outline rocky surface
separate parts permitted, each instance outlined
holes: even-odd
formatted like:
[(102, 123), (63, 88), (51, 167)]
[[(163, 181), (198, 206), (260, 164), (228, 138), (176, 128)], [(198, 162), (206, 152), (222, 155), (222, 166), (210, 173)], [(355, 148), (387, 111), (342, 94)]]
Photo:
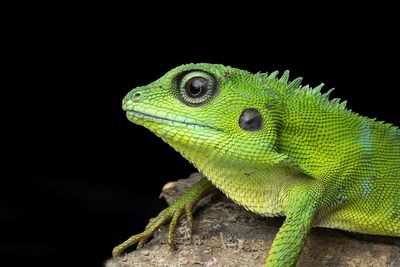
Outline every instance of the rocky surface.
[[(158, 266), (262, 266), (265, 260), (272, 242), (284, 218), (265, 218), (247, 211), (218, 193), (216, 193), (202, 200), (195, 209), (194, 218), (195, 233), (191, 236), (183, 218), (179, 224), (176, 231), (175, 239), (177, 249), (173, 252), (166, 242), (166, 225), (156, 232), (153, 239), (141, 250), (131, 252), (115, 259), (111, 259), (105, 263), (105, 267)], [(318, 228), (313, 228), (308, 238), (297, 266), (400, 266), (400, 238), (395, 238), (354, 234), (337, 230)], [(180, 195), (189, 186), (202, 177), (200, 174), (193, 174), (190, 178), (168, 183), (164, 186), (162, 196), (170, 203)]]

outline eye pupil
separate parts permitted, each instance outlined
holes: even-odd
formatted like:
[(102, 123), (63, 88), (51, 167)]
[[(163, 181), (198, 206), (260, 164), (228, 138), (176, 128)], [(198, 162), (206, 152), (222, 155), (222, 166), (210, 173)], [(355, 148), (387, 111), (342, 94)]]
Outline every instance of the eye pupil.
[(194, 80), (190, 85), (190, 93), (193, 95), (197, 95), (201, 92), (203, 85), (199, 80)]
[(189, 97), (196, 98), (203, 96), (206, 92), (209, 86), (208, 81), (205, 79), (201, 77), (194, 77), (187, 82), (185, 88), (186, 93)]

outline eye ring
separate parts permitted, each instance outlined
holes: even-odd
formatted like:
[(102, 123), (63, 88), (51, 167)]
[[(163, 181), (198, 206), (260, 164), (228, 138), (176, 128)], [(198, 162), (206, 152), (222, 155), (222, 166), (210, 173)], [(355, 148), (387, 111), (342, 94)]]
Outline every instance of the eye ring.
[(215, 76), (207, 72), (200, 70), (194, 70), (181, 73), (176, 77), (177, 81), (177, 89), (178, 99), (186, 105), (195, 107), (200, 106), (204, 104), (210, 100), (217, 92), (218, 86), (218, 81)]

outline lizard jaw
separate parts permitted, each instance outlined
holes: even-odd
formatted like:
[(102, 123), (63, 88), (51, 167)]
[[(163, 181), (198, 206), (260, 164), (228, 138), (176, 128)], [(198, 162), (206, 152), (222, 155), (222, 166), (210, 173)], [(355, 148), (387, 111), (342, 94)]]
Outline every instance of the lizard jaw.
[(137, 119), (143, 119), (147, 121), (150, 121), (162, 124), (167, 124), (177, 126), (177, 124), (186, 127), (193, 128), (197, 127), (206, 128), (212, 129), (218, 131), (222, 131), (222, 130), (214, 127), (196, 122), (193, 121), (185, 118), (181, 118), (177, 119), (167, 117), (167, 116), (163, 117), (135, 110), (126, 110), (128, 119), (133, 122), (137, 124)]

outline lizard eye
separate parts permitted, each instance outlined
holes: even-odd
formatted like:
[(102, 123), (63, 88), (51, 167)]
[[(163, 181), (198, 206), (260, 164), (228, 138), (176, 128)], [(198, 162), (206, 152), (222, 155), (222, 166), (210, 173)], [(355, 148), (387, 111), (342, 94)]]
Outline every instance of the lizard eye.
[(179, 82), (179, 90), (180, 100), (185, 104), (191, 106), (198, 106), (209, 100), (214, 94), (216, 90), (217, 83), (215, 77), (208, 73), (201, 71), (192, 71), (190, 72), (184, 73)]
[(209, 85), (207, 80), (202, 77), (194, 77), (185, 83), (185, 91), (186, 95), (192, 98), (197, 98), (202, 96), (206, 93), (209, 88)]

